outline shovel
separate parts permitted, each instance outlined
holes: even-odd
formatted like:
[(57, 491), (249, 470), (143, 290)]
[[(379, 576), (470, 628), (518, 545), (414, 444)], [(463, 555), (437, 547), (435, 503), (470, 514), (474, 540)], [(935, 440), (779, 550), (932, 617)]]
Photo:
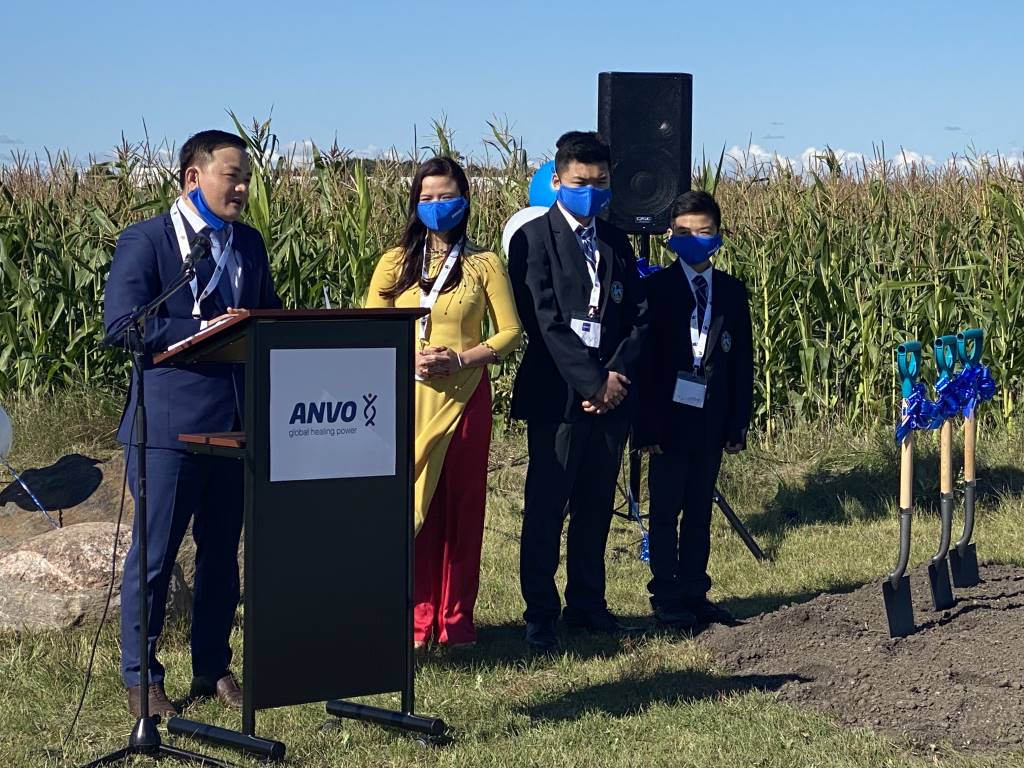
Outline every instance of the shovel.
[[(948, 418), (942, 424), (940, 430), (940, 513), (941, 527), (939, 548), (927, 566), (933, 606), (936, 611), (950, 608), (955, 604), (950, 577), (948, 554), (951, 539), (954, 498), (953, 486), (952, 451), (953, 424)], [(957, 359), (957, 336), (944, 336), (935, 340), (934, 345), (937, 365), (940, 375), (940, 382), (949, 380), (954, 373)]]
[[(909, 635), (915, 628), (909, 578), (905, 574), (910, 557), (913, 504), (913, 432), (909, 432), (901, 442), (900, 495), (900, 543), (898, 564), (882, 584), (883, 597), (890, 637), (901, 637)], [(897, 363), (902, 382), (902, 394), (905, 402), (911, 396), (921, 366), (921, 344), (915, 341), (909, 341), (899, 346), (897, 353)]]
[[(975, 465), (977, 426), (976, 406), (966, 415), (964, 430), (964, 443), (965, 517), (963, 533), (950, 553), (949, 557), (953, 583), (957, 587), (962, 588), (977, 585), (980, 580), (976, 548), (975, 544), (971, 542), (975, 519), (976, 483)], [(965, 369), (979, 365), (983, 352), (984, 333), (979, 329), (971, 329), (958, 334), (958, 355)]]

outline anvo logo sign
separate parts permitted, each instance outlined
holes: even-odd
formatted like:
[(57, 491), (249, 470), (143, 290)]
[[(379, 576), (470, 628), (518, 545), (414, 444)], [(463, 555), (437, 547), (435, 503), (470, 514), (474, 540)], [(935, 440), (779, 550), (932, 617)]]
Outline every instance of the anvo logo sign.
[[(289, 425), (302, 424), (302, 425), (319, 424), (351, 423), (357, 418), (359, 407), (356, 401), (321, 401), (319, 402), (298, 402), (294, 404), (289, 421)], [(365, 426), (375, 426), (374, 422), (377, 412), (375, 404), (377, 400), (377, 394), (370, 393), (362, 396), (364, 404), (362, 411)]]

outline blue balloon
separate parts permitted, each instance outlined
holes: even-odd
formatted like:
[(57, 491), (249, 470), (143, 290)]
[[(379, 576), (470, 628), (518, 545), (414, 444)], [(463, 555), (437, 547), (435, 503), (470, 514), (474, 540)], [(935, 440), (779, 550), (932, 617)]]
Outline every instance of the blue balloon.
[(551, 160), (540, 166), (533, 176), (529, 186), (529, 206), (538, 206), (549, 207), (555, 203), (557, 192), (552, 183), (552, 177), (555, 170), (555, 162)]

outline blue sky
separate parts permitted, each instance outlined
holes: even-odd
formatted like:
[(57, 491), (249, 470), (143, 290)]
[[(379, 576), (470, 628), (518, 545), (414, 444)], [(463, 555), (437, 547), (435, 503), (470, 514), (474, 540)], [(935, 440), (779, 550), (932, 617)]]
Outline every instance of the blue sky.
[(284, 144), (309, 140), (371, 152), (396, 145), (402, 152), (412, 147), (414, 125), (425, 134), (432, 118), (446, 114), (461, 149), (479, 153), (489, 117), (506, 115), (534, 158), (546, 154), (562, 130), (595, 126), (597, 73), (604, 70), (683, 71), (694, 75), (694, 148), (716, 156), (720, 148), (748, 145), (790, 157), (825, 146), (868, 154), (882, 141), (890, 155), (902, 148), (941, 161), (968, 148), (1020, 156), (1024, 147), (1024, 104), (1019, 96), (1024, 5), (1014, 2), (899, 2), (686, 2), (682, 0), (561, 2), (557, 0), (396, 2), (392, 0), (272, 3), (61, 2), (8, 0), (2, 13), (0, 155), (64, 148), (79, 156), (108, 154), (123, 134), (130, 142), (143, 138), (143, 119), (152, 137), (180, 144), (192, 131), (209, 127), (231, 127), (224, 110), (263, 118), (273, 109), (274, 128)]

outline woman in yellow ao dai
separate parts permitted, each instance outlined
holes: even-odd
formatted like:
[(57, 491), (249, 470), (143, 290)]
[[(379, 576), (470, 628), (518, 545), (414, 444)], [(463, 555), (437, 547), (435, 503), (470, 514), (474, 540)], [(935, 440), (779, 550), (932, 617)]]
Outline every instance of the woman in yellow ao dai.
[[(414, 641), (420, 649), (432, 641), (449, 646), (467, 646), (476, 641), (473, 611), (478, 590), (486, 494), (487, 459), (491, 433), (491, 394), (485, 367), (503, 359), (521, 343), (522, 333), (505, 267), (494, 253), (478, 251), (465, 238), (470, 209), (469, 184), (463, 169), (450, 158), (438, 157), (422, 163), (413, 179), (405, 231), (399, 246), (385, 253), (375, 269), (365, 307), (429, 307), (431, 314), (417, 325), (415, 408), (415, 515), (417, 532), (414, 583)], [(483, 330), (488, 315), (494, 332), (484, 340)]]

